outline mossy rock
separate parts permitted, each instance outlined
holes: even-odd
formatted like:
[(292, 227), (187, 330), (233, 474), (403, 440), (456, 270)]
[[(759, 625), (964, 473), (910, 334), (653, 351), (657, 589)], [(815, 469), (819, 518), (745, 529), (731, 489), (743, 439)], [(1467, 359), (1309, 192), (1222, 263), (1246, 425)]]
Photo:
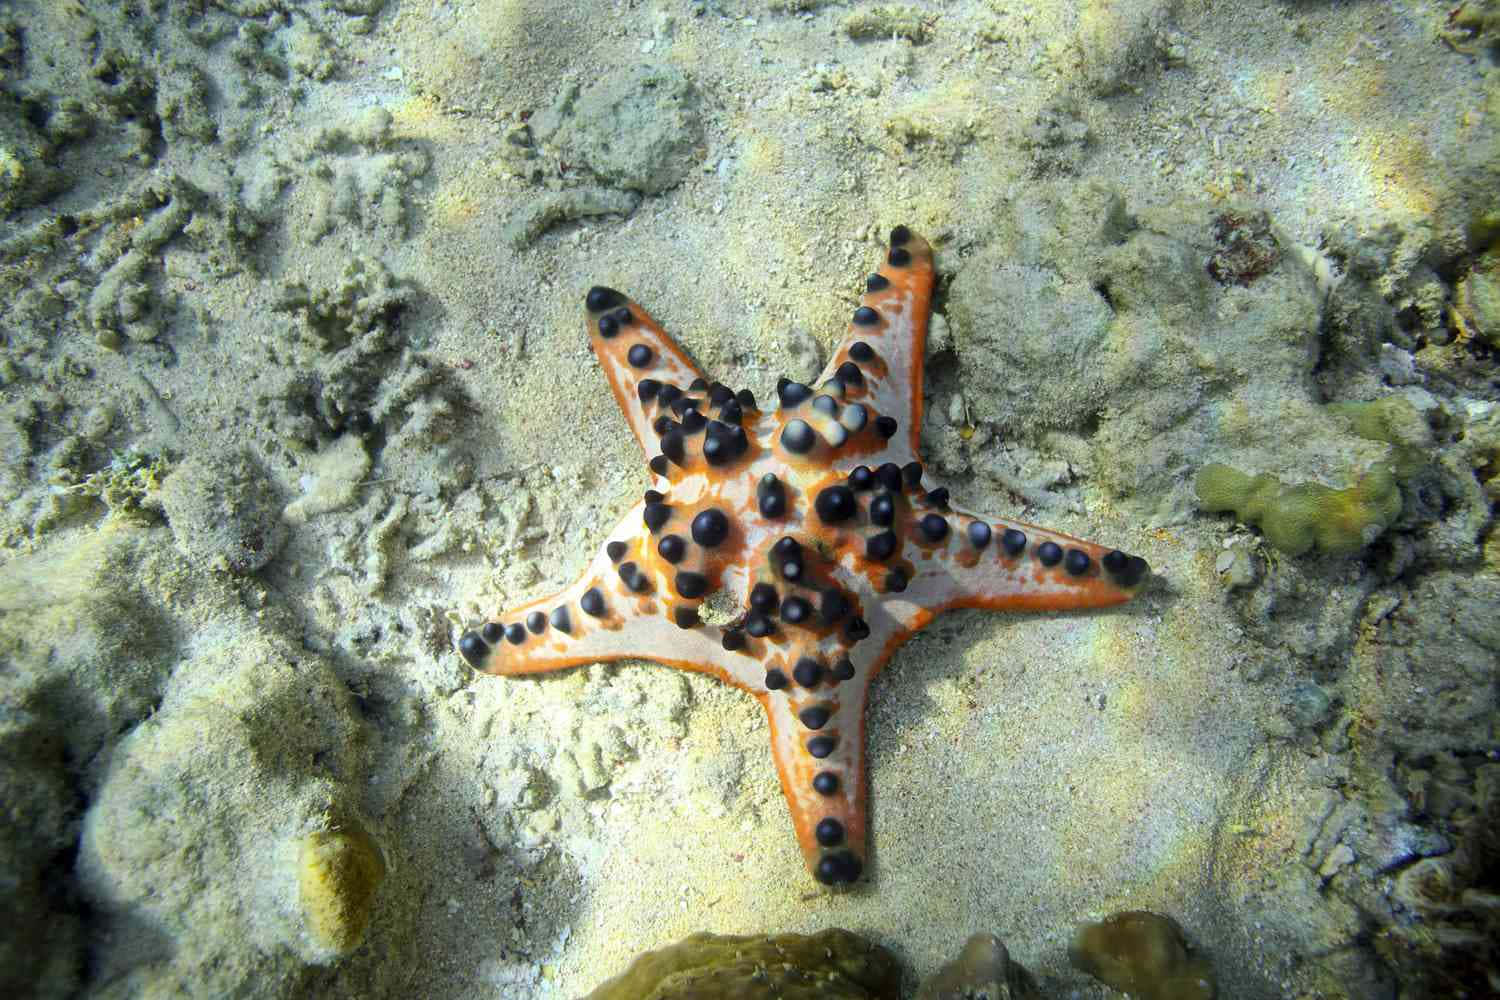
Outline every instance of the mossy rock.
[(1377, 465), (1362, 475), (1353, 486), (1338, 491), (1318, 483), (1285, 484), (1270, 474), (1252, 476), (1220, 463), (1212, 463), (1200, 469), (1194, 485), (1201, 509), (1211, 512), (1233, 512), (1240, 521), (1259, 527), (1270, 544), (1289, 555), (1302, 555), (1315, 546), (1329, 554), (1352, 554), (1376, 539), (1399, 515), (1403, 503), (1395, 475), (1387, 468)]
[(901, 973), (895, 958), (883, 948), (845, 930), (833, 928), (812, 935), (730, 936), (698, 933), (668, 947), (640, 955), (623, 974), (601, 985), (583, 1000), (827, 1000), (899, 1000)]

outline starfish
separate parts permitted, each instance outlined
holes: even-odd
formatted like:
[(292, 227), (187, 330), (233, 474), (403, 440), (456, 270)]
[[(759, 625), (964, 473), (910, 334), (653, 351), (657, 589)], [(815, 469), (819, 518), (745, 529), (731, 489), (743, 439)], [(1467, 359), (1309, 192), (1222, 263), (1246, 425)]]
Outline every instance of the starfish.
[(774, 409), (760, 409), (752, 395), (709, 380), (643, 308), (613, 289), (595, 286), (586, 294), (587, 332), (617, 402), (647, 457), (653, 481), (576, 582), (560, 592), (506, 612), (461, 635), (457, 649), (474, 669), (502, 675), (533, 674), (601, 661), (638, 658), (709, 674), (752, 694), (767, 712), (775, 764), (807, 865), (817, 881), (835, 887), (858, 880), (867, 861), (866, 703), (871, 682), (898, 646), (944, 610), (961, 607), (1042, 611), (1104, 607), (1130, 600), (1150, 574), (1144, 559), (1031, 525), (970, 514), (951, 505), (946, 488), (925, 489), (918, 455), (924, 348), (935, 279), (929, 243), (902, 225), (893, 230), (883, 265), (870, 277), (846, 335), (813, 387), (781, 378)]

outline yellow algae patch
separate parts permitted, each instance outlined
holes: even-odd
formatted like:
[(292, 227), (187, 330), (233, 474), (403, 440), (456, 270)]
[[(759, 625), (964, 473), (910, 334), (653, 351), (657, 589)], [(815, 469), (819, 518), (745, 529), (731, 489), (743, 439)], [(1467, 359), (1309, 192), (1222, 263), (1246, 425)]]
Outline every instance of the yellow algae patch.
[(298, 861), (300, 901), (306, 930), (318, 946), (335, 957), (347, 954), (361, 943), (369, 923), (375, 894), (386, 873), (385, 865), (373, 840), (356, 823), (344, 822), (333, 829), (309, 833), (301, 842)]

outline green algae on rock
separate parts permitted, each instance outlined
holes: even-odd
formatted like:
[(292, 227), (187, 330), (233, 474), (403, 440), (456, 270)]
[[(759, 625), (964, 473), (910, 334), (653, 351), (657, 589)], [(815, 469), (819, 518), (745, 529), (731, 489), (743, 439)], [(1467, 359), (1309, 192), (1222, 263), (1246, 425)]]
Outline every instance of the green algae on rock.
[(1285, 484), (1270, 474), (1251, 476), (1222, 463), (1211, 463), (1199, 470), (1194, 487), (1201, 508), (1210, 512), (1233, 512), (1240, 521), (1259, 527), (1272, 545), (1290, 555), (1303, 555), (1315, 545), (1328, 554), (1351, 554), (1372, 542), (1401, 514), (1402, 498), (1394, 474), (1379, 464), (1361, 475), (1354, 485), (1338, 491), (1318, 483)]
[(916, 996), (917, 1000), (1041, 1000), (1035, 981), (1025, 968), (1011, 961), (1006, 947), (999, 938), (991, 934), (974, 934), (968, 940), (959, 955), (923, 982)]
[(1099, 923), (1085, 924), (1079, 929), (1070, 948), (1070, 958), (1074, 965), (1113, 988), (1129, 993), (1138, 1000), (1212, 1000), (1217, 993), (1213, 970), (1205, 959), (1188, 957), (1181, 927), (1172, 918), (1145, 911), (1127, 911), (1112, 915)]
[(671, 946), (641, 954), (623, 974), (600, 985), (583, 1000), (695, 1000), (703, 997), (730, 1000), (898, 1000), (902, 973), (894, 957), (887, 950), (843, 929), (831, 928), (812, 935), (732, 936), (697, 933)]

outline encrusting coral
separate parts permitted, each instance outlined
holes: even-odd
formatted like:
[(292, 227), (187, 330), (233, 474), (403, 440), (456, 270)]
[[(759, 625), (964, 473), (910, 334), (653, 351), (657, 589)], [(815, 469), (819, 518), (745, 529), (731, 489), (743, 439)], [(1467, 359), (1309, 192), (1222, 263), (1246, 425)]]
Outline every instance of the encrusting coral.
[(709, 997), (724, 1000), (898, 1000), (902, 973), (894, 957), (887, 950), (843, 929), (831, 928), (812, 935), (732, 936), (698, 933), (667, 947), (641, 954), (624, 973), (602, 984), (583, 1000), (692, 1000)]
[(1143, 911), (1127, 911), (1112, 915), (1099, 923), (1085, 924), (1079, 929), (1070, 948), (1070, 957), (1074, 965), (1115, 989), (1129, 993), (1138, 1000), (1213, 1000), (1216, 994), (1216, 982), (1212, 968), (1205, 959), (1189, 957), (1180, 926), (1169, 917)]
[(1199, 470), (1194, 486), (1201, 508), (1211, 512), (1233, 512), (1239, 520), (1259, 527), (1272, 545), (1289, 555), (1301, 555), (1315, 546), (1328, 554), (1350, 554), (1375, 540), (1400, 514), (1403, 500), (1394, 474), (1387, 468), (1376, 465), (1361, 475), (1354, 485), (1339, 491), (1315, 482), (1286, 485), (1270, 474), (1252, 476), (1221, 463), (1212, 463)]

